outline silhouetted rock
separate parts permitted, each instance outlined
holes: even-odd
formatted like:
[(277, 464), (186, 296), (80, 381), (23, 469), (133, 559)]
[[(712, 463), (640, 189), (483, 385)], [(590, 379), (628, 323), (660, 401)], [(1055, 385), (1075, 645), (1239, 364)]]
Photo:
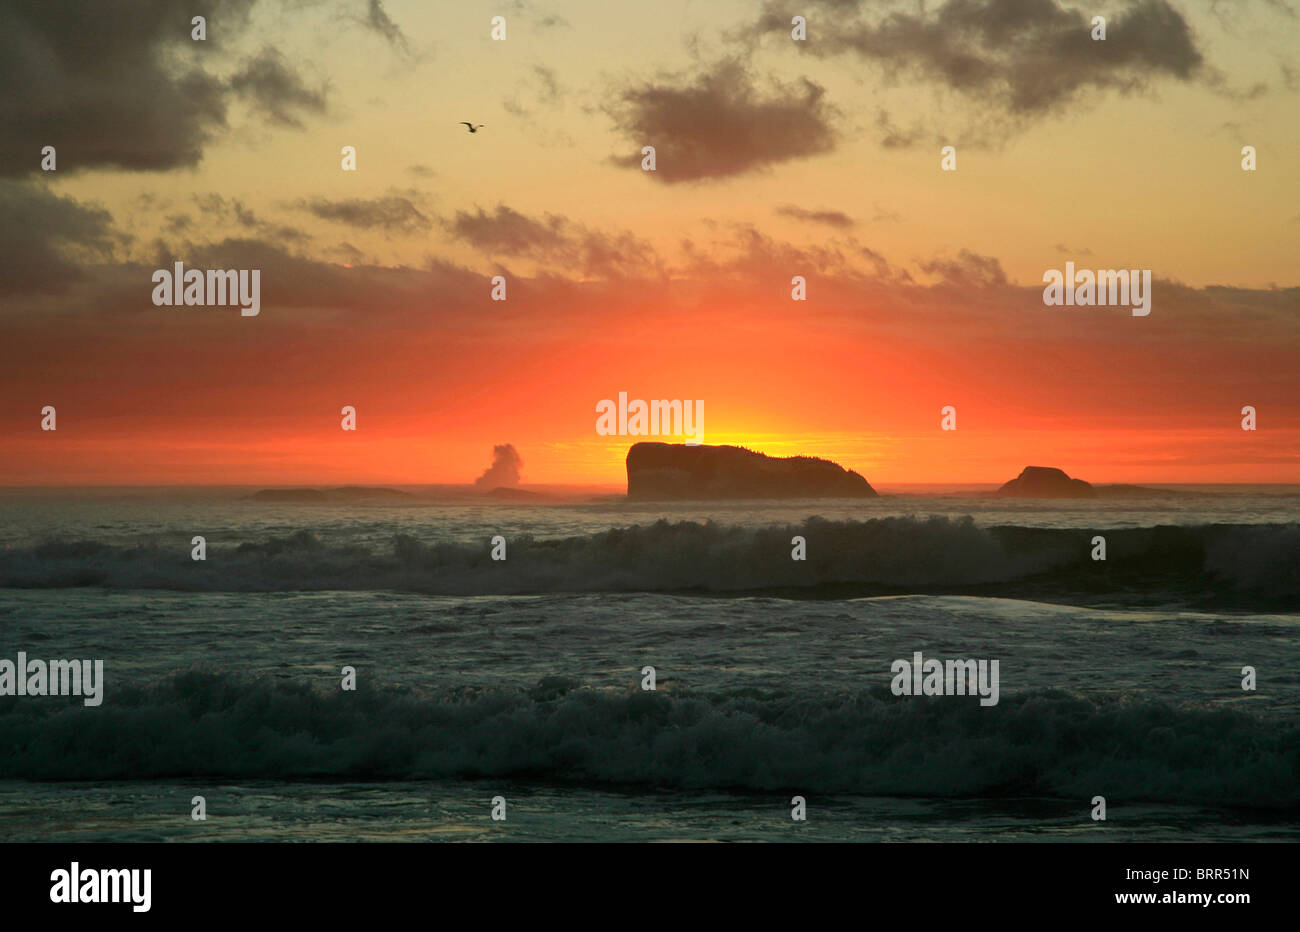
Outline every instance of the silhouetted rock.
[(1095, 496), (1095, 490), (1088, 482), (1070, 477), (1060, 468), (1029, 466), (1024, 468), (1018, 477), (1004, 484), (996, 493), (1001, 496), (1029, 498), (1086, 498)]
[(776, 458), (735, 446), (677, 445), (658, 442), (641, 442), (633, 445), (627, 454), (628, 498), (648, 500), (693, 500), (763, 498), (875, 497), (876, 493), (862, 476), (827, 460), (811, 457)]

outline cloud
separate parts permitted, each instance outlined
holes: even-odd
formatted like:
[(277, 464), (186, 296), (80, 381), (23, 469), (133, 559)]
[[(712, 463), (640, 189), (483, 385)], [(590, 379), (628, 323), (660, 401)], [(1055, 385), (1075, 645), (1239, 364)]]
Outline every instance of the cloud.
[(442, 222), (450, 234), (490, 256), (523, 257), (558, 267), (565, 272), (592, 276), (618, 278), (642, 276), (660, 277), (663, 273), (662, 260), (650, 244), (627, 231), (610, 232), (591, 229), (576, 223), (561, 215), (547, 214), (544, 219), (531, 218), (503, 204), (490, 213), (478, 207), (474, 212), (460, 211)]
[[(904, 340), (939, 329), (972, 345), (1005, 337), (1027, 344), (1102, 343), (1202, 345), (1206, 352), (1230, 343), (1272, 354), (1296, 350), (1300, 289), (1192, 288), (1157, 279), (1153, 314), (1138, 331), (1127, 314), (1062, 314), (1044, 306), (1037, 271), (1024, 283), (1010, 281), (998, 258), (969, 248), (900, 265), (844, 228), (815, 229), (805, 242), (773, 238), (754, 225), (714, 223), (700, 236), (657, 251), (625, 230), (586, 227), (561, 214), (528, 215), (503, 205), (425, 218), (491, 258), (522, 258), (536, 266), (510, 270), (511, 300), (492, 311), (499, 334), (546, 316), (548, 337), (581, 335), (616, 306), (626, 315), (692, 315), (709, 308), (749, 308), (755, 321), (788, 307), (792, 275), (805, 275), (822, 325), (853, 334), (868, 331)], [(482, 328), (485, 270), (430, 258), (422, 268), (381, 264), (350, 242), (289, 242), (236, 198), (218, 194), (194, 195), (194, 222), (179, 222), (154, 242), (134, 242), (117, 232), (112, 215), (92, 204), (57, 196), (38, 185), (0, 181), (0, 284), (9, 300), (0, 300), (0, 313), (16, 347), (29, 344), (23, 333), (78, 334), (87, 352), (101, 353), (105, 335), (140, 320), (183, 329), (196, 341), (230, 324), (219, 315), (159, 314), (149, 301), (151, 271), (181, 259), (191, 268), (260, 268), (263, 311), (256, 334), (316, 331), (324, 345), (359, 314), (374, 325), (374, 346), (387, 346), (425, 319), (431, 294), (436, 296), (439, 334)], [(164, 219), (173, 215), (159, 196), (136, 199)], [(141, 330), (125, 329), (113, 345), (129, 346)], [(1048, 240), (1043, 249), (1046, 266), (1059, 255)], [(1108, 263), (1128, 267), (1121, 256)]]
[[(1118, 12), (1108, 17), (1106, 40), (1092, 41), (1090, 34), (1094, 8), (1074, 8), (1053, 0), (945, 0), (941, 3), (880, 10), (878, 5), (852, 0), (809, 0), (808, 8), (826, 27), (810, 32), (805, 51), (818, 56), (848, 55), (879, 65), (889, 77), (904, 75), (929, 81), (1021, 121), (1061, 111), (1091, 91), (1137, 92), (1160, 78), (1186, 82), (1199, 78), (1213, 80), (1185, 17), (1165, 0), (1128, 0)], [(789, 29), (789, 16), (784, 7), (770, 2), (750, 34)], [(888, 143), (897, 146), (912, 144), (905, 134)]]
[(874, 212), (872, 218), (873, 222), (901, 222), (903, 218), (902, 214), (896, 211), (881, 207), (878, 203), (873, 204)]
[(57, 196), (42, 188), (0, 179), (0, 295), (59, 292), (87, 276), (81, 265), (108, 260), (121, 237), (114, 232), (112, 217), (107, 211), (80, 203), (71, 198)]
[[(162, 170), (197, 165), (207, 142), (225, 123), (227, 85), (192, 63), (195, 58), (220, 51), (223, 38), (243, 32), (253, 0), (191, 0), (180, 17), (172, 0), (141, 0), (101, 8), (73, 3), (5, 0), (0, 6), (0, 101), (0, 175), (18, 175), (38, 170), (41, 147), (52, 144), (58, 150), (60, 172), (102, 166), (137, 171)], [(194, 15), (205, 15), (210, 23), (219, 22), (206, 43), (191, 41), (189, 20)]]
[(404, 54), (409, 54), (411, 50), (409, 41), (400, 28), (389, 16), (384, 9), (382, 0), (368, 0), (366, 16), (360, 20), (363, 26), (381, 36), (394, 48)]
[(757, 293), (788, 294), (793, 269), (803, 276), (815, 276), (821, 283), (833, 279), (855, 287), (866, 281), (895, 282), (911, 281), (909, 273), (893, 266), (878, 252), (862, 244), (852, 235), (806, 246), (772, 238), (749, 223), (726, 224), (723, 236), (704, 243), (685, 238), (681, 244), (684, 261), (669, 268), (674, 279), (716, 280), (731, 283), (736, 287), (753, 287)]
[(895, 125), (890, 114), (883, 109), (878, 109), (875, 122), (880, 134), (880, 144), (886, 148), (909, 148), (918, 143), (927, 133), (919, 122), (914, 122), (910, 128), (903, 130)]
[(543, 105), (554, 108), (561, 100), (561, 89), (554, 71), (542, 65), (533, 65), (531, 70), (535, 80), (534, 85), (536, 99)]
[[(158, 243), (145, 264), (152, 268), (165, 268), (180, 257), (192, 268), (261, 269), (263, 319), (283, 318), (287, 309), (301, 309), (307, 316), (295, 318), (305, 323), (320, 309), (354, 311), (377, 317), (388, 315), (399, 317), (426, 305), (429, 293), (436, 293), (447, 308), (477, 305), (481, 291), (482, 275), (436, 262), (425, 268), (356, 265), (349, 267), (285, 249), (278, 241), (246, 236), (230, 237), (207, 243)], [(349, 262), (361, 257), (346, 249)]]
[[(530, 70), (531, 80), (522, 81), (519, 88), (511, 97), (504, 99), (502, 105), (507, 112), (520, 117), (530, 117), (538, 108), (555, 109), (562, 101), (562, 92), (554, 70), (541, 65), (533, 65)], [(521, 96), (526, 95), (532, 99), (527, 106), (521, 101)]]
[(503, 5), (503, 11), (512, 17), (519, 17), (527, 22), (540, 28), (567, 28), (571, 25), (568, 21), (559, 15), (535, 10), (532, 3), (522, 0), (510, 0)]
[(522, 459), (512, 444), (494, 445), (492, 465), (474, 482), (477, 488), (490, 489), (501, 487), (516, 487), (519, 483)]
[[(204, 225), (210, 236), (214, 228), (231, 227), (238, 229), (244, 235), (254, 234), (270, 238), (279, 242), (304, 242), (310, 239), (309, 235), (297, 228), (262, 220), (238, 198), (224, 196), (216, 193), (210, 193), (205, 195), (194, 195), (193, 199), (204, 219)], [(191, 225), (188, 217), (180, 221), (178, 216), (169, 225), (168, 230), (174, 233), (190, 229)]]
[(260, 222), (254, 213), (249, 209), (238, 198), (228, 198), (216, 193), (210, 193), (206, 195), (194, 195), (194, 200), (201, 212), (207, 215), (232, 220), (240, 226), (251, 228), (257, 227)]
[(998, 259), (962, 249), (955, 259), (938, 258), (918, 264), (922, 271), (939, 279), (944, 285), (967, 288), (996, 287), (1006, 285), (1007, 279)]
[(163, 226), (163, 231), (170, 234), (179, 234), (191, 229), (194, 227), (194, 222), (192, 217), (187, 214), (179, 213), (168, 215)]
[(350, 266), (366, 263), (367, 259), (366, 254), (349, 242), (344, 241), (326, 250), (328, 254), (336, 256), (346, 265)]
[(326, 92), (324, 88), (314, 89), (309, 87), (278, 51), (266, 46), (258, 55), (246, 60), (243, 66), (230, 80), (230, 86), (234, 93), (246, 101), (271, 122), (296, 128), (303, 127), (298, 114), (305, 112), (320, 114), (326, 112)]
[[(1174, 410), (1201, 423), (1223, 423), (1223, 397), (1240, 397), (1296, 424), (1298, 407), (1289, 373), (1300, 347), (1300, 289), (1191, 288), (1157, 278), (1152, 316), (1137, 321), (1122, 308), (1046, 308), (1040, 282), (1009, 283), (997, 258), (970, 250), (917, 265), (917, 279), (844, 231), (816, 228), (806, 244), (771, 238), (752, 226), (714, 226), (717, 242), (686, 243), (663, 277), (653, 266), (611, 263), (624, 276), (594, 279), (552, 268), (510, 274), (510, 299), (484, 313), (488, 296), (484, 271), (431, 259), (423, 268), (369, 264), (359, 249), (323, 241), (314, 256), (293, 254), (276, 241), (236, 235), (208, 243), (164, 242), (137, 244), (128, 263), (116, 255), (111, 219), (92, 206), (11, 182), (1, 193), (29, 203), (25, 212), (4, 200), (2, 209), (17, 222), (0, 226), (0, 282), (11, 288), (18, 274), (42, 267), (40, 282), (58, 287), (0, 299), (0, 413), (46, 403), (69, 404), (83, 423), (99, 419), (106, 430), (125, 419), (172, 418), (168, 430), (190, 439), (204, 416), (228, 424), (233, 396), (276, 398), (286, 435), (302, 430), (305, 416), (337, 431), (319, 399), (338, 383), (370, 388), (406, 420), (426, 416), (429, 396), (464, 410), (480, 400), (473, 369), (488, 357), (521, 372), (550, 373), (567, 348), (599, 331), (613, 359), (651, 349), (669, 361), (694, 339), (705, 340), (700, 359), (734, 351), (724, 341), (741, 325), (748, 341), (788, 353), (791, 275), (808, 278), (808, 334), (846, 358), (895, 361), (911, 370), (928, 366), (979, 394), (1035, 399), (1045, 417), (1079, 406), (1110, 405), (1108, 418), (1130, 416), (1113, 398), (1142, 398), (1141, 417), (1158, 418)], [(151, 273), (181, 258), (191, 268), (261, 269), (262, 314), (250, 322), (231, 309), (161, 308), (151, 305)], [(526, 247), (584, 260), (583, 243), (621, 243), (622, 233), (580, 227), (566, 217), (522, 217), (556, 233)], [(796, 379), (816, 377), (826, 364), (795, 352)], [(55, 253), (16, 253), (31, 228)], [(445, 381), (431, 383), (429, 358), (446, 358)], [(203, 392), (176, 392), (177, 384), (208, 386)], [(59, 398), (43, 397), (53, 372)], [(629, 330), (610, 328), (612, 307)], [(1042, 247), (1047, 266), (1056, 258), (1049, 239)], [(196, 232), (211, 232), (206, 213)], [(230, 200), (219, 209), (240, 216)]]
[(486, 253), (518, 256), (543, 255), (567, 244), (568, 240), (562, 231), (568, 222), (558, 215), (548, 215), (545, 222), (532, 219), (505, 205), (498, 205), (494, 213), (487, 213), (480, 207), (474, 213), (460, 211), (445, 225), (452, 234)]
[(656, 146), (657, 171), (646, 174), (654, 180), (669, 184), (720, 179), (759, 170), (787, 161), (827, 153), (834, 149), (838, 137), (831, 124), (834, 112), (825, 99), (824, 87), (804, 77), (792, 86), (773, 82), (766, 91), (760, 90), (748, 69), (737, 59), (722, 60), (686, 80), (652, 82), (622, 89), (604, 108), (635, 153), (612, 160), (617, 164), (639, 168), (642, 146)]
[(299, 207), (324, 220), (346, 224), (359, 229), (377, 229), (389, 234), (422, 232), (431, 228), (432, 223), (407, 196), (390, 195), (371, 199), (352, 198), (332, 200), (320, 197), (298, 203)]
[(843, 212), (831, 210), (809, 210), (793, 205), (784, 205), (777, 208), (776, 213), (803, 221), (823, 224), (837, 228), (850, 228), (855, 225), (855, 221)]

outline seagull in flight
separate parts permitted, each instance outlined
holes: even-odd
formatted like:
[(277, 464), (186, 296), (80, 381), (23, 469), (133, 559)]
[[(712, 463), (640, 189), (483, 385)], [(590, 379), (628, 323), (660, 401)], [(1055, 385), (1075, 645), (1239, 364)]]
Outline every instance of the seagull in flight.
[(461, 120), (460, 125), (464, 125), (467, 126), (470, 133), (475, 133), (486, 124), (481, 124), (475, 125)]

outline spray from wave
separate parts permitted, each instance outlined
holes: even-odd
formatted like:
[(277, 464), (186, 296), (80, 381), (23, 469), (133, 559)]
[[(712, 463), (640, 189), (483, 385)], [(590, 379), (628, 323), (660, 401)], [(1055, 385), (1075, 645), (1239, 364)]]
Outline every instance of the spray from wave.
[(494, 445), (492, 464), (475, 481), (475, 486), (481, 489), (489, 490), (501, 487), (513, 488), (518, 486), (523, 465), (522, 458), (512, 444)]

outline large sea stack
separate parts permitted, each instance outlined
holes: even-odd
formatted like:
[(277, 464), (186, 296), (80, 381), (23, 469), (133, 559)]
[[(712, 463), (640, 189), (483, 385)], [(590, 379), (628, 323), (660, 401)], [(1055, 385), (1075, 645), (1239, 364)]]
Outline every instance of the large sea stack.
[(644, 500), (693, 500), (775, 498), (873, 497), (877, 494), (861, 475), (824, 459), (802, 456), (783, 458), (772, 457), (736, 446), (681, 445), (656, 442), (641, 442), (633, 445), (627, 454), (628, 498)]

